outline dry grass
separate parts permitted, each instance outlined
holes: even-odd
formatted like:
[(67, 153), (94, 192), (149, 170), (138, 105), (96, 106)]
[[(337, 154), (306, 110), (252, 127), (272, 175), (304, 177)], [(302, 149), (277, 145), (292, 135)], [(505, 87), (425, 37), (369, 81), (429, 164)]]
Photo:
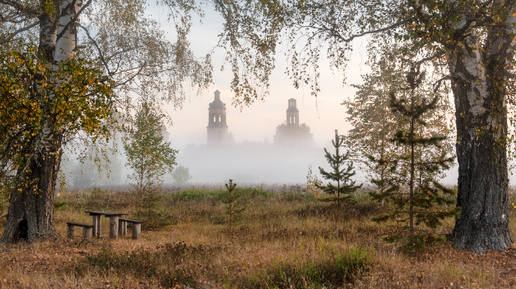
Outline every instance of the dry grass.
[[(248, 205), (239, 225), (231, 232), (228, 228), (222, 191), (199, 191), (171, 192), (163, 195), (160, 203), (172, 225), (152, 232), (143, 228), (141, 240), (133, 240), (128, 236), (113, 240), (102, 238), (85, 241), (77, 240), (40, 241), (32, 243), (0, 246), (0, 288), (249, 288), (514, 288), (516, 284), (516, 249), (511, 249), (507, 252), (490, 252), (484, 255), (454, 250), (446, 243), (409, 254), (399, 252), (398, 245), (382, 242), (379, 238), (395, 229), (392, 225), (379, 225), (368, 221), (370, 217), (383, 209), (367, 200), (340, 209), (318, 202), (309, 196), (290, 191), (272, 193), (256, 189), (243, 190), (242, 204)], [(105, 210), (122, 211), (134, 214), (141, 201), (137, 195), (123, 192), (97, 190), (68, 193), (58, 198), (61, 205), (56, 212), (56, 223), (59, 233), (65, 237), (66, 221), (92, 222), (84, 210)], [(453, 224), (450, 220), (437, 233), (442, 234), (449, 233)], [(108, 231), (107, 220), (103, 225), (103, 233)], [(511, 227), (514, 232), (516, 225), (513, 221)]]

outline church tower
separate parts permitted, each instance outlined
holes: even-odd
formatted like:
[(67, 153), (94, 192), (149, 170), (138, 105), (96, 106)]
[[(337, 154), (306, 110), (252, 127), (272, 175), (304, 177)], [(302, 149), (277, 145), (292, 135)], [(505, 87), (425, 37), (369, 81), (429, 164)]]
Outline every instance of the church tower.
[(214, 94), (214, 101), (209, 104), (209, 122), (207, 128), (207, 141), (209, 145), (216, 144), (223, 144), (227, 142), (228, 138), (228, 127), (226, 121), (226, 106), (220, 99), (220, 93), (217, 89)]
[(310, 132), (310, 128), (305, 124), (299, 124), (299, 109), (297, 108), (296, 99), (290, 98), (288, 101), (288, 107), (286, 111), (286, 123), (279, 125), (276, 129), (276, 134), (274, 137), (274, 143), (278, 146), (291, 149), (294, 148), (308, 148), (314, 146), (313, 137)]
[(287, 120), (287, 125), (299, 125), (299, 111), (297, 108), (296, 103), (296, 99), (292, 98), (288, 100), (288, 107), (286, 112)]

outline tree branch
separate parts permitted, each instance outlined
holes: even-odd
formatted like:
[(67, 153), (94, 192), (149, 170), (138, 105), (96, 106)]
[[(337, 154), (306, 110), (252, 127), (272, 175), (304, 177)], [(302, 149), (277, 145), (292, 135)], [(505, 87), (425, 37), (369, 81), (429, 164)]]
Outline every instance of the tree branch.
[[(126, 80), (123, 82), (116, 84), (115, 87), (123, 86), (124, 85), (133, 80), (136, 76), (140, 74), (146, 66), (146, 63), (143, 64), (143, 65), (139, 67), (137, 72), (131, 76)], [(125, 70), (128, 71), (130, 70)]]
[[(56, 41), (60, 41), (59, 40), (64, 34), (67, 30), (70, 25), (72, 25), (72, 23), (76, 23), (82, 13), (92, 2), (92, 0), (87, 0), (89, 1), (82, 5), (82, 6), (79, 10), (74, 16), (65, 26), (61, 32), (57, 36)], [(76, 1), (78, 1), (79, 0), (75, 0), (69, 5), (75, 5)], [(58, 16), (61, 17), (61, 15)]]
[(78, 27), (82, 28), (85, 32), (88, 38), (92, 43), (96, 49), (102, 62), (106, 69), (109, 76), (112, 76), (113, 74), (110, 70), (108, 65), (104, 57), (104, 55), (97, 43), (90, 34), (87, 28), (86, 28), (79, 23), (78, 22)]
[(7, 5), (17, 10), (18, 11), (22, 12), (27, 15), (34, 16), (32, 17), (37, 17), (39, 14), (39, 10), (36, 8), (25, 5), (22, 4), (17, 1), (13, 0), (0, 0), (0, 3), (3, 4)]
[[(397, 22), (388, 26), (373, 30), (364, 31), (364, 32), (356, 34), (353, 34), (348, 37), (345, 37), (340, 34), (337, 30), (333, 28), (324, 27), (320, 27), (316, 30), (322, 31), (327, 31), (330, 35), (343, 41), (348, 43), (352, 41), (356, 38), (359, 38), (370, 34), (374, 34), (387, 31), (395, 28), (408, 22), (410, 20), (402, 20), (404, 21)], [(299, 28), (309, 28), (314, 29), (314, 27), (312, 26), (303, 25), (299, 25)]]
[(18, 34), (28, 30), (40, 24), (38, 19), (38, 21), (27, 26), (19, 29), (16, 31), (7, 35), (7, 36), (0, 39), (0, 45), (4, 44), (10, 41)]

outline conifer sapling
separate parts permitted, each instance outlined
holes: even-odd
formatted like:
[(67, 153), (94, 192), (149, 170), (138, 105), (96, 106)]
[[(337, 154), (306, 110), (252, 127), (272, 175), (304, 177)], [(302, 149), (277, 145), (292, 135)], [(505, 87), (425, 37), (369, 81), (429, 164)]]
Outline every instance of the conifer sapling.
[(237, 201), (241, 198), (241, 196), (238, 192), (234, 192), (237, 185), (235, 182), (234, 184), (231, 178), (227, 184), (225, 184), (225, 185), (228, 191), (227, 199), (226, 200), (227, 208), (227, 212), (229, 216), (229, 227), (231, 231), (233, 227), (233, 226), (239, 218), (241, 214), (246, 208), (246, 206), (245, 206), (238, 208), (236, 206)]
[[(397, 97), (395, 93), (390, 94), (391, 112), (404, 121), (400, 128), (395, 133), (392, 141), (405, 150), (405, 155), (396, 162), (393, 173), (396, 175), (395, 182), (391, 182), (389, 187), (372, 195), (373, 199), (385, 201), (393, 205), (390, 212), (373, 218), (373, 221), (383, 222), (381, 221), (393, 220), (397, 223), (403, 224), (402, 231), (408, 230), (411, 240), (415, 238), (415, 227), (423, 224), (430, 229), (442, 224), (441, 220), (447, 217), (453, 216), (458, 213), (456, 207), (451, 206), (456, 201), (452, 190), (440, 184), (436, 179), (445, 170), (449, 168), (453, 160), (442, 147), (445, 136), (436, 133), (428, 127), (427, 118), (436, 110), (438, 103), (438, 96), (427, 97), (423, 93), (424, 72), (420, 72), (419, 66), (413, 65), (411, 69), (406, 75), (407, 87), (400, 90), (408, 92)], [(383, 238), (389, 241), (401, 238), (401, 232)]]
[(338, 136), (338, 130), (335, 130), (335, 139), (332, 140), (332, 144), (335, 149), (335, 153), (331, 154), (325, 147), (325, 156), (332, 170), (331, 171), (327, 171), (320, 167), (319, 168), (321, 174), (324, 179), (335, 182), (334, 183), (328, 182), (328, 185), (318, 184), (315, 185), (326, 193), (332, 195), (331, 197), (321, 198), (321, 200), (334, 202), (339, 206), (342, 201), (348, 201), (352, 199), (352, 194), (363, 185), (355, 185), (355, 181), (351, 179), (355, 174), (353, 163), (350, 159), (350, 153), (348, 150), (344, 155), (339, 151), (344, 142), (343, 136)]

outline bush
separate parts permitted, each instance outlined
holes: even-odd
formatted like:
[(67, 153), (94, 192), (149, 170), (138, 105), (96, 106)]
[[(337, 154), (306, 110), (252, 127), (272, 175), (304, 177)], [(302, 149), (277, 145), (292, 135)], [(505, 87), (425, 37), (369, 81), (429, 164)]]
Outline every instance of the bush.
[(386, 236), (382, 237), (383, 240), (390, 243), (396, 242), (401, 240), (405, 240), (400, 244), (399, 251), (406, 253), (415, 253), (425, 249), (431, 247), (442, 244), (446, 241), (446, 237), (431, 233), (419, 232), (413, 235), (409, 235), (405, 237), (401, 234), (390, 236)]
[(261, 198), (268, 199), (274, 196), (274, 193), (271, 192), (263, 189), (257, 188), (244, 187), (240, 187), (235, 189), (235, 192), (240, 195), (243, 199), (247, 200), (255, 198)]
[(225, 199), (227, 192), (226, 190), (217, 190), (213, 191), (194, 189), (187, 189), (189, 190), (184, 190), (172, 196), (172, 199), (176, 201), (191, 201), (212, 200), (221, 201)]
[(108, 197), (108, 193), (106, 189), (93, 188), (87, 199), (86, 203), (86, 207), (90, 210), (106, 210), (109, 203), (110, 202), (107, 202)]

